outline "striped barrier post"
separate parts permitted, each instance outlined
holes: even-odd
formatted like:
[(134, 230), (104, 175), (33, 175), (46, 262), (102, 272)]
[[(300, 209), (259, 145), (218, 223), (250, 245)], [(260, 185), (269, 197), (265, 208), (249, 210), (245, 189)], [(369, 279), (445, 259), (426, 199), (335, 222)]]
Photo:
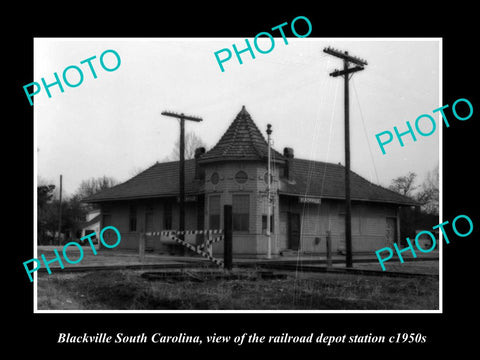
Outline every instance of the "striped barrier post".
[[(212, 236), (213, 235), (209, 234), (207, 236), (207, 241), (205, 245), (203, 246), (207, 248), (208, 255), (209, 254), (211, 257), (213, 254), (213, 246), (211, 242), (212, 240)], [(209, 245), (206, 245), (207, 244)]]
[[(224, 240), (223, 230), (218, 230), (193, 230), (177, 231), (171, 230), (172, 231), (149, 232), (144, 235), (151, 236), (164, 236), (168, 237), (173, 240), (177, 243), (202, 256), (206, 258), (220, 267), (224, 267), (224, 262), (220, 260), (213, 257), (211, 251), (212, 244)], [(208, 238), (203, 244), (196, 246), (192, 245), (185, 241), (179, 238), (177, 235), (183, 235), (200, 234), (207, 234)], [(211, 234), (223, 234), (216, 237), (212, 237)], [(204, 251), (205, 247), (208, 251)]]

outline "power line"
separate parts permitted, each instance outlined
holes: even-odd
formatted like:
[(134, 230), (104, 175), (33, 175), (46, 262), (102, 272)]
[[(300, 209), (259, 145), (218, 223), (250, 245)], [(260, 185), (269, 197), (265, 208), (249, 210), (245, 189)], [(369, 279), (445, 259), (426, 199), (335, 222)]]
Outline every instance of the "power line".
[(352, 81), (354, 91), (357, 101), (362, 122), (364, 132), (369, 150), (370, 155), (374, 169), (375, 174), (377, 182), (377, 184), (381, 184), (380, 183), (377, 171), (375, 164), (373, 155), (369, 140), (367, 133), (366, 126), (364, 119), (362, 110), (360, 104), (357, 91), (356, 88), (354, 80), (353, 83)]
[[(313, 158), (315, 153), (318, 146), (319, 131), (321, 122), (319, 121), (314, 121), (315, 126), (312, 144), (310, 151), (310, 156), (308, 166), (306, 187), (304, 197), (305, 199), (310, 191), (311, 182), (313, 174)], [(303, 232), (307, 202), (303, 203), (301, 222), (300, 223), (300, 234), (303, 234)], [(318, 103), (317, 108), (316, 114), (316, 118), (319, 118), (320, 109), (324, 102), (326, 97), (327, 92), (323, 92), (323, 96)], [(297, 268), (300, 261), (300, 245), (297, 250)], [(330, 61), (328, 58), (327, 65)]]
[(328, 163), (330, 152), (331, 141), (333, 129), (333, 121), (335, 113), (335, 108), (337, 99), (338, 87), (338, 82), (337, 82), (335, 90), (335, 94), (333, 106), (330, 121), (330, 125), (328, 141), (327, 148), (327, 155), (325, 163), (324, 172), (322, 180), (321, 190), (320, 194), (323, 195), (324, 183), (325, 182), (326, 170)]
[[(328, 91), (324, 91), (322, 97), (318, 103), (316, 113), (315, 119), (318, 120), (314, 122), (315, 126), (313, 134), (312, 144), (310, 149), (309, 164), (307, 174), (307, 182), (306, 186), (305, 197), (307, 195), (310, 189), (310, 185), (313, 174), (313, 167), (314, 155), (317, 151), (318, 146), (319, 142), (319, 130), (323, 128), (321, 125), (321, 120), (319, 115), (321, 106), (325, 103), (325, 99)], [(329, 65), (330, 61), (328, 58), (327, 65)], [(304, 203), (304, 209), (306, 204)]]

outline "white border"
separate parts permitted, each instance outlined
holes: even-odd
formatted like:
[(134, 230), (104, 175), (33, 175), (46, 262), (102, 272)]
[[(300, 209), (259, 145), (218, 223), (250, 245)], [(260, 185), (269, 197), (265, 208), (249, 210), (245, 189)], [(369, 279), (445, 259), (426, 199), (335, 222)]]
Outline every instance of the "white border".
[[(60, 313), (129, 314), (150, 314), (154, 313), (167, 314), (246, 314), (321, 314), (330, 314), (334, 313), (343, 314), (389, 314), (406, 313), (421, 314), (425, 313), (430, 314), (443, 314), (443, 244), (441, 231), (439, 234), (439, 310), (37, 310), (37, 272), (34, 273), (33, 296), (34, 296), (33, 309), (33, 313), (38, 314), (53, 313), (57, 314)], [(318, 38), (313, 37), (311, 38), (303, 38), (302, 41), (387, 41), (438, 41), (439, 47), (439, 107), (442, 106), (443, 96), (443, 37), (401, 38)], [(36, 109), (34, 105), (34, 145), (33, 149), (34, 155), (34, 201), (33, 205), (34, 209), (34, 231), (33, 235), (34, 243), (34, 254), (37, 254), (37, 150), (37, 122)], [(443, 155), (442, 151), (443, 147), (443, 126), (439, 126), (440, 130), (439, 135), (439, 219), (441, 224), (443, 221)], [(169, 41), (193, 41), (212, 40), (217, 38), (210, 38), (100, 38), (69, 38), (68, 41), (81, 41), (86, 39), (93, 40), (126, 40), (137, 41), (143, 39), (153, 40), (158, 39)], [(232, 39), (244, 39), (240, 38), (222, 38), (223, 40)], [(439, 124), (443, 123), (439, 113)], [(35, 77), (35, 68), (34, 66), (34, 79)]]

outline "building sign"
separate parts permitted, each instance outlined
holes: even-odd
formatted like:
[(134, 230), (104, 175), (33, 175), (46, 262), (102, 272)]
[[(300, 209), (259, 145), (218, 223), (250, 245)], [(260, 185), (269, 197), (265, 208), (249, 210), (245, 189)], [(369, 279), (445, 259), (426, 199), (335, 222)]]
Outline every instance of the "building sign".
[(299, 197), (299, 202), (302, 203), (309, 203), (316, 204), (320, 205), (321, 203), (321, 198), (317, 198), (303, 197)]
[[(197, 200), (197, 196), (193, 195), (189, 195), (191, 196), (185, 196), (184, 201), (187, 202), (196, 202)], [(180, 198), (181, 197), (177, 196), (177, 202), (180, 202)]]

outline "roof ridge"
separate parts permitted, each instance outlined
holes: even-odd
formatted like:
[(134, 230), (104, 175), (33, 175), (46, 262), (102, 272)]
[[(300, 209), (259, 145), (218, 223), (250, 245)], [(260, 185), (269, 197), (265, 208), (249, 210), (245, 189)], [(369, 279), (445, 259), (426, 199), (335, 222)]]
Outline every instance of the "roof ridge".
[[(249, 133), (253, 141), (253, 139), (252, 137), (254, 136), (253, 131), (256, 130), (257, 134), (260, 134), (261, 138), (265, 143), (267, 146), (268, 148), (268, 143), (263, 136), (263, 135), (260, 130), (257, 126), (253, 121), (249, 115), (247, 119), (248, 120), (249, 119), (251, 123), (251, 126), (249, 127), (248, 128)], [(259, 157), (262, 157), (262, 153), (261, 155), (259, 148), (258, 150), (258, 144), (257, 144), (254, 142), (252, 142), (253, 147), (255, 151)]]
[[(264, 136), (251, 116), (243, 105), (241, 110), (236, 116), (223, 135), (213, 148), (201, 156), (200, 161), (231, 160), (263, 160), (267, 155), (268, 144)], [(284, 157), (277, 151), (276, 158), (281, 161)]]
[[(239, 113), (237, 116), (229, 127), (225, 133), (226, 134), (235, 123), (235, 126), (233, 130), (233, 139), (235, 139), (238, 132), (239, 125), (237, 121), (236, 121), (239, 115)], [(221, 153), (225, 155), (232, 146), (234, 142), (235, 141), (231, 141), (231, 142), (225, 149), (225, 150)], [(218, 145), (223, 138), (223, 135), (222, 137), (217, 144)], [(244, 109), (243, 107), (242, 110)]]

